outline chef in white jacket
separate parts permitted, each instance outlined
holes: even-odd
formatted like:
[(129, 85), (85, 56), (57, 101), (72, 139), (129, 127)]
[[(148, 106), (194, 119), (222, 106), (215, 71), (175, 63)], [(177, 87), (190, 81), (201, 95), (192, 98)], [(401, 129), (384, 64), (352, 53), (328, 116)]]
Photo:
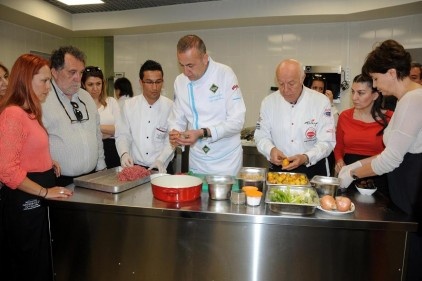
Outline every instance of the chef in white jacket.
[[(265, 97), (261, 104), (260, 115), (254, 135), (258, 150), (262, 154), (269, 160), (270, 164), (269, 170), (274, 172), (285, 171), (299, 173), (305, 173), (310, 179), (315, 175), (329, 176), (329, 167), (326, 158), (331, 152), (335, 145), (335, 127), (329, 99), (324, 95), (319, 94), (303, 85), (305, 74), (301, 63), (292, 59), (288, 59), (281, 62), (276, 69), (276, 76), (279, 86), (279, 90)], [(289, 165), (281, 165), (284, 159), (288, 160)]]
[(174, 148), (169, 144), (167, 120), (171, 110), (173, 103), (170, 99), (161, 95), (161, 91), (163, 83), (163, 71), (161, 65), (157, 62), (148, 59), (141, 67), (139, 75), (140, 79), (139, 81), (142, 88), (142, 94), (129, 99), (124, 102), (120, 116), (117, 121), (116, 126), (116, 145), (121, 161), (121, 167), (129, 167), (135, 164), (151, 169), (156, 169), (161, 173), (173, 173), (171, 162), (174, 156)]
[(246, 109), (236, 76), (230, 67), (213, 61), (207, 54), (205, 45), (201, 38), (195, 35), (188, 35), (181, 38), (177, 45), (177, 57), (183, 72), (176, 79), (174, 84), (175, 96), (174, 106), (168, 120), (170, 132), (170, 141), (173, 146), (182, 145), (189, 145), (189, 170), (195, 173), (221, 175), (236, 175), (242, 166), (243, 154), (240, 136), (244, 123)]

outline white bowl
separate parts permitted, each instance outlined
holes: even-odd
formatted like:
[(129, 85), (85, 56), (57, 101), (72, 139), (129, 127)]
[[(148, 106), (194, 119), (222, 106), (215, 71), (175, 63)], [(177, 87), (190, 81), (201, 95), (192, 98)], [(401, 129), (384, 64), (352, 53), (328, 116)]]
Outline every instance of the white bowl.
[(376, 192), (377, 188), (359, 188), (359, 187), (355, 185), (355, 186), (359, 192), (363, 195), (371, 195)]

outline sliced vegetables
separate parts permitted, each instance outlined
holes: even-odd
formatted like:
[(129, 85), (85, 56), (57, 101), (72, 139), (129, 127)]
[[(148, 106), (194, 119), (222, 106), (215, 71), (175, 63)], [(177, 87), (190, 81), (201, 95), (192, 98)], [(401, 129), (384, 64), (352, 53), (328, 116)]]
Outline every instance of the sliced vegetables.
[(288, 186), (285, 190), (279, 189), (272, 189), (270, 192), (270, 200), (273, 202), (289, 203), (298, 204), (319, 204), (318, 196), (315, 190), (309, 188), (302, 190), (292, 190)]

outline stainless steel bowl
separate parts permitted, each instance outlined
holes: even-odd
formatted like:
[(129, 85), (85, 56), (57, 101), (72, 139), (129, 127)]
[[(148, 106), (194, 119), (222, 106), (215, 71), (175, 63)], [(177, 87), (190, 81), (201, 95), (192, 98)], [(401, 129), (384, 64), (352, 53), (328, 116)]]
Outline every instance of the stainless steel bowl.
[(237, 176), (239, 188), (241, 189), (244, 186), (255, 186), (257, 187), (259, 191), (264, 192), (266, 177), (266, 169), (264, 168), (252, 167), (242, 167)]
[(230, 199), (231, 191), (232, 187), (234, 183), (234, 177), (230, 176), (224, 176), (210, 175), (205, 177), (208, 185), (208, 190), (210, 199), (215, 200), (226, 200)]
[(339, 179), (334, 177), (320, 176), (315, 176), (310, 180), (311, 185), (315, 188), (317, 192), (319, 197), (323, 197), (325, 195), (330, 195), (334, 197), (335, 197), (338, 189), (340, 185), (340, 181)]

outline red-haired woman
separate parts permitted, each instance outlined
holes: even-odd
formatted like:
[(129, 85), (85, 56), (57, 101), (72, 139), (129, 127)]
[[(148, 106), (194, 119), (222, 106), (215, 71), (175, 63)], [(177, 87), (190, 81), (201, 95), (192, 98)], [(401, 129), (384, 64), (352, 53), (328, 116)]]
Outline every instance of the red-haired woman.
[(55, 186), (55, 178), (60, 172), (60, 167), (52, 159), (50, 155), (48, 137), (41, 120), (41, 104), (49, 94), (51, 74), (48, 61), (32, 54), (24, 54), (17, 59), (11, 70), (8, 87), (0, 105), (0, 180), (4, 185), (0, 190), (0, 276), (6, 280), (52, 280), (47, 210), (44, 199), (53, 198), (65, 198), (71, 195), (71, 191), (65, 188)]

